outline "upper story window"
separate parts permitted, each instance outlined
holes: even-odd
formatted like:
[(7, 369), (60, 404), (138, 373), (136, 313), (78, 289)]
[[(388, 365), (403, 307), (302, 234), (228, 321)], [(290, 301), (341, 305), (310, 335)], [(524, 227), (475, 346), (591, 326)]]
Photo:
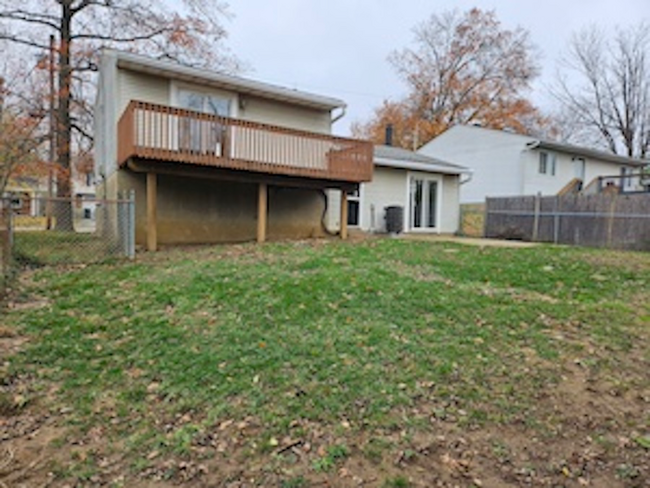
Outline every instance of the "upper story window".
[(538, 170), (540, 174), (547, 174), (553, 176), (556, 174), (557, 164), (557, 159), (555, 154), (547, 152), (539, 152), (539, 166)]
[(632, 187), (633, 186), (632, 181), (632, 176), (634, 172), (632, 168), (626, 167), (621, 167), (620, 173), (621, 175), (621, 186), (626, 189), (628, 189)]
[(226, 117), (230, 116), (230, 110), (231, 100), (226, 98), (206, 93), (197, 92), (188, 90), (179, 90), (178, 95), (178, 105), (183, 108), (220, 116)]

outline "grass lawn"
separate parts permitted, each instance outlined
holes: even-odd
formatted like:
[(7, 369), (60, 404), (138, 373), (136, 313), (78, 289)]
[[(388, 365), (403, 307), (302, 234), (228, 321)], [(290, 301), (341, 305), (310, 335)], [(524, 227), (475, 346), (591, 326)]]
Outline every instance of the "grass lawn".
[(646, 486), (650, 478), (650, 255), (552, 247), (517, 249), (487, 248), (383, 239), (354, 244), (322, 241), (174, 250), (138, 258), (135, 262), (68, 268), (43, 268), (26, 273), (0, 328), (0, 448), (0, 486), (96, 486), (162, 486), (186, 483), (191, 486), (612, 486)]

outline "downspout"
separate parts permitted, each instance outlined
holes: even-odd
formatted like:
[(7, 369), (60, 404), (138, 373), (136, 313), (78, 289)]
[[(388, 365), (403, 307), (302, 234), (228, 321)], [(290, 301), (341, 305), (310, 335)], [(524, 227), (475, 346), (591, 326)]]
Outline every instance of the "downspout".
[(341, 113), (334, 117), (331, 121), (331, 125), (333, 125), (340, 120), (346, 115), (346, 111), (347, 107), (348, 106), (344, 105), (341, 107)]
[(323, 230), (326, 234), (330, 236), (337, 236), (339, 232), (331, 230), (328, 226), (326, 221), (329, 205), (329, 200), (327, 194), (325, 190), (320, 190), (320, 193), (323, 198), (324, 202), (324, 208), (321, 217), (321, 226)]
[(473, 177), (473, 172), (468, 172), (463, 174), (467, 175), (466, 176), (466, 179), (460, 179), (459, 184), (459, 185), (463, 185), (472, 181)]

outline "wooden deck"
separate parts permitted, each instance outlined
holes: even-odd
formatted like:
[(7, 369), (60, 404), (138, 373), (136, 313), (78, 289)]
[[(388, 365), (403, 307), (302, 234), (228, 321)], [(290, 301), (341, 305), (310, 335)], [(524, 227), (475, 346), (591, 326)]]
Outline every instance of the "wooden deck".
[(144, 160), (180, 163), (267, 174), (309, 178), (331, 181), (335, 187), (337, 182), (358, 183), (371, 181), (373, 166), (373, 148), (370, 142), (302, 131), (218, 116), (182, 109), (137, 101), (131, 101), (118, 123), (118, 157), (120, 165), (125, 165), (132, 157)]

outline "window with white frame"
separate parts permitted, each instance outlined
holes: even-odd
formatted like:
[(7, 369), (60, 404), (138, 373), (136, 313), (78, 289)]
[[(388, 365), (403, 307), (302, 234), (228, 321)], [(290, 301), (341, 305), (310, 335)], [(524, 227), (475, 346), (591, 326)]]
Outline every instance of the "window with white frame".
[(556, 176), (557, 166), (557, 158), (555, 154), (547, 152), (539, 152), (539, 163), (538, 172), (541, 174), (547, 174), (552, 176)]
[(544, 152), (540, 152), (539, 155), (539, 168), (538, 170), (540, 174), (547, 174), (548, 166), (548, 153)]

